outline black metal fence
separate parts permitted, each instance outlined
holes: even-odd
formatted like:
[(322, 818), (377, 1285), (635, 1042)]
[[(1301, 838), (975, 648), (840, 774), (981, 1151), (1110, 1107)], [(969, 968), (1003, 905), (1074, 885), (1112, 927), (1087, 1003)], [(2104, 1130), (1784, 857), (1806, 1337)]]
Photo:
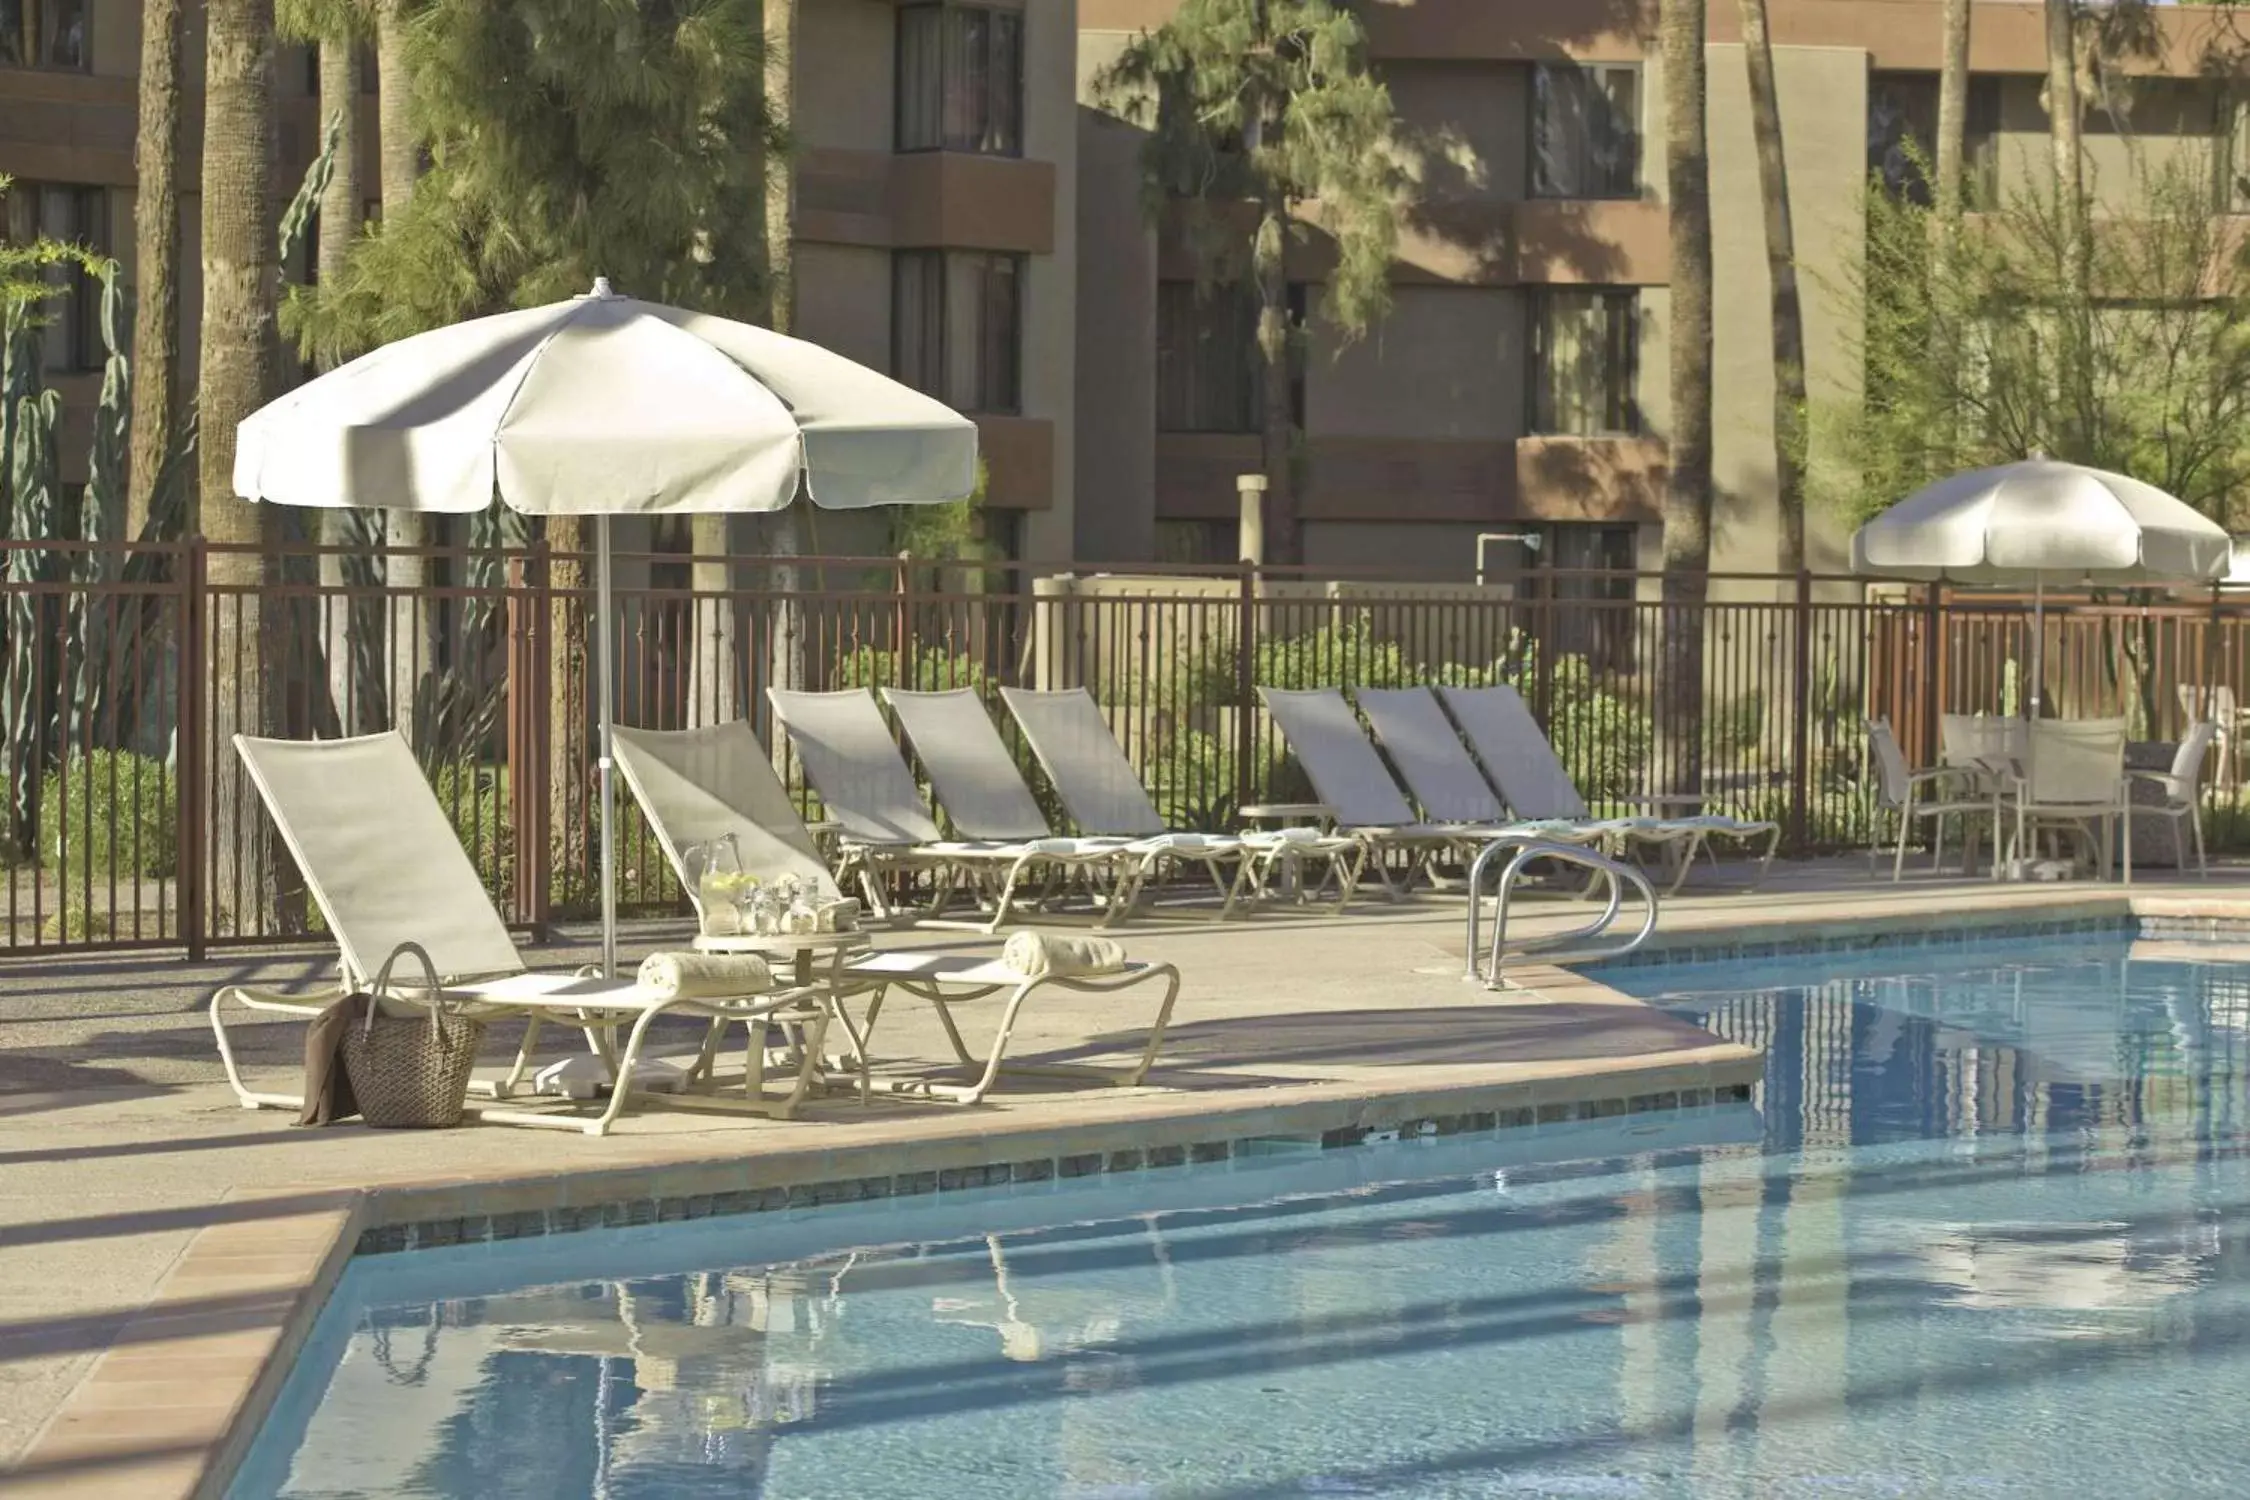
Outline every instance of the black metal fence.
[[(969, 687), (985, 693), (1035, 792), (1062, 819), (996, 696), (1002, 684), (1090, 690), (1167, 818), (1178, 828), (1228, 828), (1247, 803), (1297, 800), (1308, 792), (1256, 699), (1255, 688), (1509, 682), (1519, 686), (1596, 810), (1648, 791), (1698, 794), (1708, 810), (1781, 820), (1796, 854), (1860, 846), (1874, 829), (1863, 722), (1888, 717), (1912, 755), (1934, 758), (1939, 714), (2013, 709), (2030, 653), (2029, 601), (1914, 589), (1879, 598), (1849, 579), (1716, 576), (1693, 611), (1665, 606), (1658, 577), (1537, 570), (1488, 582), (1248, 568), (1074, 571), (894, 558), (719, 559), (621, 554), (611, 617), (595, 621), (590, 560), (533, 548), (496, 554), (430, 549), (377, 558), (308, 546), (260, 553), (189, 544), (150, 550), (0, 542), (7, 831), (0, 950), (221, 944), (307, 933), (320, 921), (231, 751), (232, 734), (405, 733), (505, 916), (533, 928), (596, 905), (592, 630), (614, 633), (621, 723), (681, 727), (749, 717), (794, 788), (802, 782), (764, 696), (767, 687)], [(2050, 601), (2046, 699), (2061, 713), (2126, 712), (2154, 740), (2207, 713), (2227, 732), (2205, 787), (2219, 840), (2237, 832), (2236, 718), (2250, 691), (2250, 611), (2214, 597), (2161, 604)], [(619, 811), (625, 908), (671, 909), (680, 893), (627, 798)], [(1703, 681), (1690, 713), (1667, 716), (1657, 683), (1668, 631), (1700, 630)], [(420, 582), (386, 585), (410, 557)]]

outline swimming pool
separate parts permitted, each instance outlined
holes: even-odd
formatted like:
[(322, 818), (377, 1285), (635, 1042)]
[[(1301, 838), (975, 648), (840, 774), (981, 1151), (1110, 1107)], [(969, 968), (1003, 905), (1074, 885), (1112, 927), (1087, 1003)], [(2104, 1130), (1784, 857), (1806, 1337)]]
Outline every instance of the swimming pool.
[(2239, 1495), (2250, 1491), (2239, 1413), (2250, 1386), (2250, 1259), (2242, 1133), (2250, 1028), (2250, 968), (2098, 934), (1948, 947), (1619, 968), (1604, 977), (1770, 1053), (1754, 1106), (1262, 1158), (1059, 1185), (367, 1258), (354, 1263), (234, 1488), (236, 1496), (1190, 1496), (1208, 1500), (1279, 1496)]

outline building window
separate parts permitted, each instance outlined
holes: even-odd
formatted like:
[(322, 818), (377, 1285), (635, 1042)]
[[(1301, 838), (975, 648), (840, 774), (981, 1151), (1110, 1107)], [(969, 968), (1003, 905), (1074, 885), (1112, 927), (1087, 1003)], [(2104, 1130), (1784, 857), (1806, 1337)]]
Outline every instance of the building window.
[(1636, 434), (1640, 427), (1635, 391), (1637, 382), (1637, 293), (1628, 289), (1548, 290), (1535, 294), (1532, 321), (1531, 429), (1534, 433), (1583, 436)]
[(1637, 529), (1629, 525), (1566, 523), (1548, 527), (1542, 567), (1549, 570), (1547, 595), (1558, 607), (1550, 609), (1547, 648), (1558, 657), (1579, 656), (1597, 673), (1632, 671), (1635, 666)]
[(928, 4), (903, 6), (897, 13), (896, 146), (899, 151), (939, 150), (1015, 157), (1022, 153), (1022, 14), (1012, 10)]
[(1154, 524), (1155, 561), (1171, 565), (1216, 565), (1239, 561), (1239, 523), (1234, 521), (1159, 519)]
[(85, 71), (89, 64), (88, 18), (92, 0), (0, 0), (0, 65)]
[(893, 370), (895, 377), (961, 410), (1011, 414), (1021, 409), (1023, 257), (1004, 254), (918, 250), (894, 252), (892, 318)]
[[(1932, 204), (1939, 77), (1932, 73), (1877, 73), (1869, 76), (1868, 171), (1891, 194), (1924, 206)], [(1998, 207), (1998, 141), (2002, 79), (1994, 74), (1970, 76), (1964, 126), (1963, 193), (1966, 207), (1972, 210)]]
[[(106, 190), (99, 187), (18, 182), (0, 202), (0, 239), (24, 244), (43, 236), (106, 256), (110, 253)], [(100, 369), (106, 354), (100, 335), (100, 287), (97, 279), (74, 267), (55, 266), (44, 274), (64, 295), (41, 304), (36, 314), (46, 322), (40, 333), (46, 371), (60, 374)]]
[(1534, 197), (1590, 199), (1637, 197), (1640, 148), (1638, 71), (1633, 66), (1576, 64), (1539, 64), (1533, 68), (1530, 190)]
[[(1201, 288), (1189, 280), (1159, 283), (1157, 309), (1157, 427), (1164, 432), (1248, 433), (1261, 430), (1264, 381), (1263, 357), (1257, 345), (1258, 306), (1253, 292), (1240, 285)], [(1287, 287), (1287, 315), (1293, 329), (1303, 329), (1308, 305), (1307, 285), (1292, 281)], [(1291, 361), (1291, 420), (1300, 429), (1306, 424), (1302, 360)]]

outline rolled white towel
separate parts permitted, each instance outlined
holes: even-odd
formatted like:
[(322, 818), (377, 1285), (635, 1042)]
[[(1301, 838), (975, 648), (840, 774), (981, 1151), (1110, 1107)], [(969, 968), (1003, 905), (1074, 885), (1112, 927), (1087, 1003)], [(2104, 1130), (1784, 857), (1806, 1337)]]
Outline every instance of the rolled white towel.
[(730, 998), (762, 993), (775, 987), (771, 969), (763, 957), (753, 954), (708, 954), (669, 952), (652, 954), (641, 963), (636, 977), (641, 988), (660, 1001), (687, 998)]
[(1011, 970), (1030, 978), (1108, 974), (1123, 971), (1128, 961), (1121, 945), (1107, 938), (1070, 936), (1023, 930), (1010, 934), (1002, 948), (1001, 963)]

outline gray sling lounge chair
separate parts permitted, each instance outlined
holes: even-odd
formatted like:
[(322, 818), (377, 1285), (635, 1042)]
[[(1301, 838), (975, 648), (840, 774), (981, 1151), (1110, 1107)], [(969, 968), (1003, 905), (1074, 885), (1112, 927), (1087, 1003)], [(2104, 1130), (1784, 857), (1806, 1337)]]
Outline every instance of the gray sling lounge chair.
[[(1126, 919), (1135, 909), (1145, 885), (1167, 859), (1192, 858), (1205, 863), (1223, 899), (1221, 916), (1229, 913), (1249, 871), (1244, 868), (1240, 841), (1196, 835), (1131, 836), (1091, 830), (1060, 843), (992, 722), (980, 696), (971, 688), (929, 693), (886, 688), (884, 696), (906, 732), (956, 830), (970, 838), (1039, 840), (1059, 869), (1108, 878), (1102, 926)], [(1221, 861), (1238, 867), (1231, 882), (1218, 872)]]
[(1721, 815), (1596, 819), (1516, 688), (1502, 684), (1483, 688), (1441, 687), (1437, 692), (1514, 814), (1532, 824), (1569, 825), (1612, 832), (1622, 841), (1677, 845), (1677, 867), (1667, 892), (1677, 889), (1694, 863), (1694, 855), (1713, 837), (1765, 842), (1757, 865), (1761, 876), (1770, 865), (1782, 832), (1778, 822), (1743, 820)]
[[(1465, 860), (1491, 840), (1524, 831), (1510, 824), (1437, 822), (1420, 819), (1382, 760), (1351, 707), (1337, 689), (1290, 690), (1259, 687), (1260, 696), (1340, 830), (1365, 839), (1376, 848), (1393, 847), (1413, 852), (1418, 870), (1425, 870), (1432, 859), (1449, 854)], [(1377, 866), (1378, 875), (1389, 889), (1389, 877)]]
[[(230, 985), (215, 993), (211, 1023), (229, 1082), (245, 1108), (298, 1108), (301, 1098), (251, 1090), (241, 1077), (224, 1018), (229, 1005), (312, 1018), (341, 994), (364, 989), (394, 951), (411, 942), (428, 952), (443, 988), (440, 1003), (478, 1017), (527, 1021), (515, 1062), (490, 1093), (503, 1100), (521, 1087), (543, 1024), (554, 1021), (583, 1030), (613, 1082), (607, 1105), (592, 1117), (539, 1109), (477, 1108), (483, 1120), (605, 1134), (626, 1105), (650, 1025), (664, 1013), (706, 1018), (716, 1024), (686, 1081), (691, 1086), (708, 1076), (725, 1022), (743, 1022), (762, 1043), (765, 1024), (778, 1021), (797, 1031), (801, 1063), (788, 1094), (768, 1098), (762, 1084), (763, 1045), (747, 1049), (756, 1063), (744, 1098), (681, 1093), (674, 1104), (788, 1116), (811, 1088), (829, 1007), (814, 991), (790, 987), (725, 999), (657, 999), (629, 979), (529, 972), (405, 740), (395, 732), (360, 738), (308, 742), (235, 737), (234, 744), (337, 942), (342, 959), (338, 994), (307, 998)], [(427, 998), (417, 985), (383, 997), (390, 1008), (421, 1007)]]
[[(927, 924), (994, 932), (1010, 916), (1014, 892), (1026, 871), (1052, 867), (1055, 860), (1078, 852), (1068, 840), (947, 840), (931, 815), (872, 694), (866, 688), (821, 693), (768, 688), (775, 714), (795, 746), (806, 774), (839, 829), (837, 881), (857, 884), (872, 913), (891, 915), (882, 878), (893, 870), (931, 873), (936, 889), (920, 920)], [(986, 895), (1006, 893), (1008, 900), (994, 899), (989, 919), (956, 923), (940, 915), (963, 884)]]
[[(933, 1003), (959, 1066), (975, 1075), (968, 1085), (905, 1079), (886, 1081), (885, 1088), (974, 1104), (1006, 1074), (1092, 1078), (1125, 1086), (1139, 1086), (1158, 1054), (1180, 986), (1180, 974), (1173, 965), (1132, 961), (1120, 973), (1030, 979), (987, 957), (894, 949), (852, 957), (835, 966), (823, 981), (835, 999), (835, 1013), (857, 1055), (864, 1084), (866, 1050), (887, 993), (894, 988)], [(746, 872), (766, 881), (790, 873), (830, 897), (836, 889), (754, 730), (745, 720), (685, 732), (616, 728), (618, 766), (670, 862), (687, 884), (683, 852), (692, 843), (732, 835)], [(1132, 988), (1157, 979), (1166, 985), (1146, 1044), (1133, 1067), (1110, 1071), (1008, 1064), (1004, 1059), (1020, 1009), (1034, 996), (1052, 992), (1108, 994)], [(1007, 996), (991, 1046), (982, 1058), (971, 1053), (951, 1014), (952, 1005), (1003, 994)], [(865, 1016), (855, 1021), (842, 1001), (862, 994), (871, 995)]]
[[(1083, 687), (1053, 692), (1003, 687), (1002, 696), (1075, 824), (1084, 834), (1126, 836), (1153, 859), (1204, 863), (1225, 897), (1221, 916), (1231, 910), (1241, 894), (1264, 891), (1274, 865), (1282, 860), (1323, 859), (1330, 861), (1338, 889), (1337, 911), (1344, 907), (1354, 894), (1367, 851), (1364, 840), (1307, 829), (1247, 832), (1231, 835), (1170, 831), (1091, 696)], [(1229, 859), (1238, 862), (1233, 884), (1225, 883), (1222, 864)]]

